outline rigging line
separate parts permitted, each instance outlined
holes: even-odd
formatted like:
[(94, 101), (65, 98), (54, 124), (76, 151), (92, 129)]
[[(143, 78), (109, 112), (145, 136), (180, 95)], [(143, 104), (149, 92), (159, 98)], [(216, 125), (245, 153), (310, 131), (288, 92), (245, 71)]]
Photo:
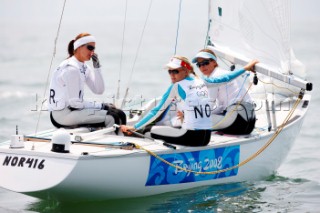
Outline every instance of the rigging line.
[(65, 8), (66, 2), (66, 0), (64, 0), (64, 2), (60, 19), (57, 31), (56, 37), (54, 41), (54, 46), (53, 53), (50, 64), (49, 69), (47, 75), (46, 81), (45, 88), (43, 96), (43, 101), (42, 99), (40, 110), (38, 116), (35, 132), (35, 135), (37, 135), (37, 133), (40, 121), (41, 114), (44, 102), (45, 102), (45, 95), (48, 88), (49, 79), (50, 75), (51, 67), (52, 69), (53, 59), (55, 58), (56, 52), (56, 48), (59, 35), (62, 22), (62, 20)]
[(234, 64), (230, 62), (222, 57), (218, 56), (218, 60), (219, 58), (221, 62), (222, 61), (224, 64), (226, 66), (230, 68), (230, 65)]
[(267, 85), (271, 85), (277, 88), (287, 90), (294, 94), (295, 95), (296, 95), (300, 94), (286, 87), (280, 86), (272, 82), (266, 82), (259, 78), (258, 78), (260, 82), (261, 82)]
[(222, 169), (211, 171), (206, 172), (204, 171), (197, 171), (190, 169), (178, 166), (178, 165), (172, 163), (161, 157), (155, 153), (139, 145), (134, 143), (135, 147), (138, 149), (146, 151), (149, 154), (153, 156), (164, 163), (172, 167), (180, 170), (185, 172), (197, 174), (211, 175), (225, 172), (242, 167), (243, 166), (248, 163), (254, 159), (267, 149), (274, 141), (276, 138), (282, 131), (289, 121), (301, 101), (302, 100), (299, 96), (293, 107), (286, 117), (283, 122), (266, 143), (258, 150), (247, 158), (240, 162), (236, 165)]
[(128, 0), (126, 0), (125, 7), (125, 12), (123, 28), (122, 43), (121, 51), (120, 62), (120, 68), (118, 82), (118, 86), (117, 91), (116, 98), (118, 101), (120, 94), (120, 85), (122, 69), (122, 62), (123, 56), (124, 42), (125, 34), (126, 24), (127, 14), (127, 10)]
[(235, 99), (237, 99), (239, 96), (242, 89), (244, 89), (244, 88), (246, 81), (250, 75), (250, 73), (246, 73), (245, 75), (245, 79), (244, 77), (242, 84), (238, 93)]
[(181, 14), (182, 0), (180, 0), (179, 5), (178, 19), (177, 28), (176, 37), (175, 44), (174, 55), (176, 55), (176, 53), (178, 42), (179, 32), (180, 24)]
[(126, 90), (121, 106), (122, 109), (124, 104), (124, 103), (129, 91), (130, 83), (131, 85), (132, 77), (133, 73), (137, 59), (140, 49), (144, 33), (147, 23), (151, 9), (151, 8), (153, 1), (154, 0), (151, 0), (149, 4), (149, 6), (145, 22), (143, 28), (142, 32), (137, 49), (135, 56), (134, 61), (131, 72), (130, 71), (130, 75)]
[[(288, 23), (289, 21), (288, 26), (289, 30), (288, 37), (289, 43), (291, 43), (291, 29), (292, 17), (291, 19), (292, 15), (291, 17), (292, 10), (291, 12), (292, 5), (291, 1), (287, 1), (288, 15)], [(290, 70), (292, 69), (292, 65), (293, 64), (289, 63), (289, 73), (293, 71)], [(291, 63), (292, 59), (291, 50), (289, 56), (289, 60)]]
[(253, 84), (254, 83), (251, 83), (248, 88), (244, 95), (241, 97), (240, 101), (238, 101), (236, 105), (231, 111), (231, 112), (226, 114), (224, 118), (214, 125), (213, 125), (212, 129), (214, 129), (218, 127), (218, 126), (222, 124), (236, 111), (243, 100), (244, 98), (247, 94)]

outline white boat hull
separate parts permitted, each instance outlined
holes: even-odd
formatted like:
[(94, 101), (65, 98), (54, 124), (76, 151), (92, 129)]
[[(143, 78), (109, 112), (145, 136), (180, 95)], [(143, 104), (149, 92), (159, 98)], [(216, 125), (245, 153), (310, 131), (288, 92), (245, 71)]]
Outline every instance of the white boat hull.
[[(4, 143), (0, 148), (0, 183), (3, 188), (41, 198), (54, 198), (60, 200), (100, 200), (124, 198), (146, 196), (192, 188), (202, 186), (247, 181), (260, 180), (272, 174), (277, 170), (288, 154), (301, 127), (307, 109), (301, 102), (290, 122), (268, 147), (251, 160), (238, 168), (218, 174), (198, 174), (182, 171), (158, 160), (145, 151), (140, 149), (127, 150), (116, 148), (102, 148), (98, 146), (78, 145), (72, 145), (69, 153), (59, 153), (51, 152), (51, 142), (25, 142), (25, 147), (18, 149), (10, 149), (8, 143)], [(200, 147), (193, 147), (177, 146), (176, 151), (158, 143), (139, 138), (112, 136), (107, 140), (133, 142), (176, 165), (195, 171), (214, 171), (236, 165), (255, 155), (271, 138), (274, 133), (265, 131), (259, 134), (253, 134), (248, 137), (243, 137), (212, 135), (212, 141), (208, 146)], [(178, 160), (184, 158), (184, 163)]]

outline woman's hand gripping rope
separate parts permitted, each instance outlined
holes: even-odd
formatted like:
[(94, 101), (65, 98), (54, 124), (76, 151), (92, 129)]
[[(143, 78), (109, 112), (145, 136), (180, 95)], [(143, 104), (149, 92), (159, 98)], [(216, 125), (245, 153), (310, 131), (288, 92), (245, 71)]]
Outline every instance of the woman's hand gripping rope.
[(136, 132), (134, 128), (130, 126), (129, 126), (122, 125), (117, 127), (120, 127), (122, 131), (129, 134), (133, 134), (137, 136), (142, 138), (146, 138), (155, 142), (160, 143), (165, 146), (173, 149), (176, 149), (176, 146), (173, 145), (166, 142), (163, 142), (155, 139), (150, 136), (149, 136)]

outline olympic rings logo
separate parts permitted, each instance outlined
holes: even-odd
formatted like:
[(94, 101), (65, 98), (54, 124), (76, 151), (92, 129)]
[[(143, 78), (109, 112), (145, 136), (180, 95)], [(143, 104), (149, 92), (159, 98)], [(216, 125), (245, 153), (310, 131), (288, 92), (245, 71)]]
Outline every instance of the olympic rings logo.
[(208, 92), (206, 91), (197, 91), (197, 93), (196, 93), (198, 97), (208, 97)]

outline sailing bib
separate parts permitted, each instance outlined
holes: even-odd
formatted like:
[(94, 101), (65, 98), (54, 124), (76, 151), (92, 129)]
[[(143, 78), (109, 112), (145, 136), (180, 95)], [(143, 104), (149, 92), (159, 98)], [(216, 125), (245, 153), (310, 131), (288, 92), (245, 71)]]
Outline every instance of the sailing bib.
[(90, 89), (94, 92), (99, 91), (97, 92), (104, 91), (104, 86), (100, 70), (95, 71), (96, 76), (92, 76), (92, 72), (90, 68), (84, 63), (78, 61), (75, 57), (71, 57), (60, 64), (58, 68), (54, 72), (51, 81), (49, 93), (49, 105), (48, 107), (50, 111), (57, 110), (61, 110), (66, 107), (70, 107), (78, 109), (88, 108), (92, 108), (101, 109), (101, 103), (92, 102), (88, 102), (83, 100), (84, 92), (84, 86), (86, 82)]
[(169, 107), (174, 103), (177, 107), (177, 110), (184, 112), (184, 117), (182, 127), (183, 128), (191, 130), (204, 129), (211, 129), (212, 126), (210, 117), (212, 108), (207, 87), (201, 79), (196, 79), (192, 77), (188, 77), (181, 81), (171, 85), (165, 94), (163, 95), (161, 100), (156, 107), (155, 107), (143, 118), (137, 123), (133, 126), (137, 129), (139, 129), (153, 122), (157, 118)]
[(186, 96), (183, 102), (184, 104), (181, 105), (182, 109), (181, 109), (184, 113), (184, 119), (182, 127), (186, 129), (210, 129), (212, 126), (210, 117), (212, 109), (212, 103), (210, 102), (208, 89), (203, 81), (196, 78), (192, 80), (187, 79), (180, 82), (179, 84), (185, 92)]

